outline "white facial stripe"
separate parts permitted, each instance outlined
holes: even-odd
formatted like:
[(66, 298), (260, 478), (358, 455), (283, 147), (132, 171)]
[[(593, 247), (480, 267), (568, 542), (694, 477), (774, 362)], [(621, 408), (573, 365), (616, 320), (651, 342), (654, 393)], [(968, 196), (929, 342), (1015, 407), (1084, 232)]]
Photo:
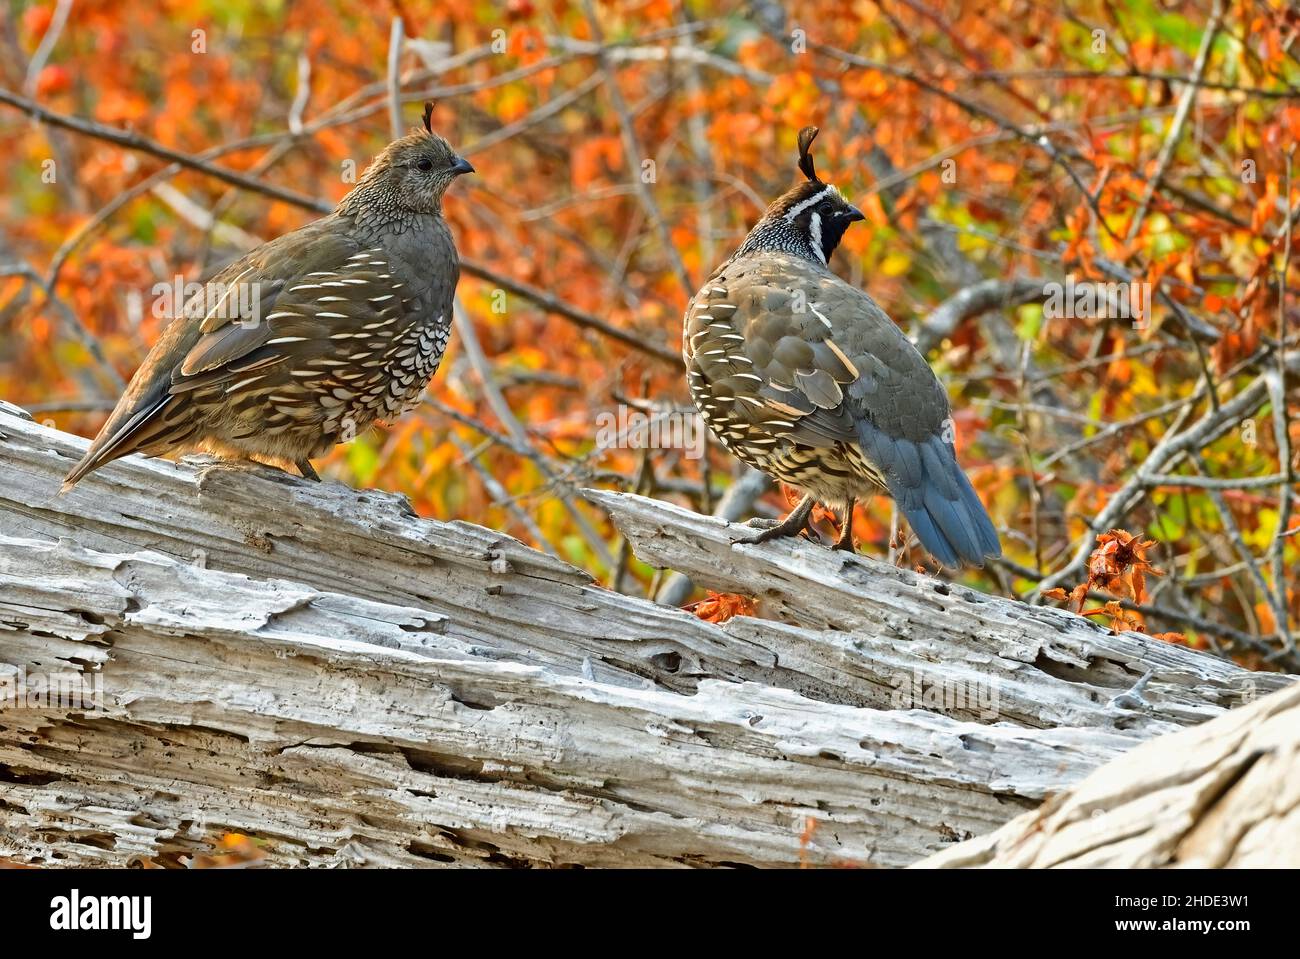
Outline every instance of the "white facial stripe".
[(822, 240), (821, 219), (820, 214), (814, 211), (811, 215), (809, 223), (811, 244), (813, 251), (821, 261), (825, 264), (827, 263), (827, 258), (823, 249)]
[(833, 185), (827, 185), (823, 190), (803, 201), (786, 213), (784, 219), (788, 222), (792, 222), (805, 210), (833, 194), (838, 195), (838, 192)]

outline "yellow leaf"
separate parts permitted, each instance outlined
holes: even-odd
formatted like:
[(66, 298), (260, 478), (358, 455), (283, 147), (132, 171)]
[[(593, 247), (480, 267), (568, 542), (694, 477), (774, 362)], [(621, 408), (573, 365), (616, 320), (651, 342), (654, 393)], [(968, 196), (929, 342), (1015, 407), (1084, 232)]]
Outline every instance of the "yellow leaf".
[(885, 257), (880, 266), (880, 270), (886, 277), (897, 277), (907, 272), (911, 264), (911, 260), (907, 255), (900, 253), (891, 253)]

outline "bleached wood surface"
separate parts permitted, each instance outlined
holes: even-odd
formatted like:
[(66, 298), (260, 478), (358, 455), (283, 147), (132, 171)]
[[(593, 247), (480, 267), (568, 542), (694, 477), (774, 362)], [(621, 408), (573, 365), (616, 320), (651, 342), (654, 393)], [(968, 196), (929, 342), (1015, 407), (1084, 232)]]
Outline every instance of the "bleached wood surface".
[[(0, 856), (31, 862), (122, 865), (143, 857), (182, 861), (228, 830), (261, 837), (270, 864), (688, 865), (908, 864), (948, 843), (990, 831), (1143, 740), (1202, 720), (1286, 682), (1132, 634), (1116, 638), (1078, 616), (1016, 604), (801, 543), (730, 547), (739, 529), (641, 498), (594, 492), (647, 559), (688, 572), (699, 584), (744, 586), (783, 622), (739, 618), (717, 628), (680, 611), (605, 591), (581, 570), (473, 524), (419, 520), (400, 496), (301, 481), (283, 474), (129, 458), (92, 475), (65, 498), (53, 494), (86, 442), (34, 424), (0, 408), (0, 670), (99, 672), (105, 696), (102, 712), (23, 708), (0, 711)], [(916, 680), (927, 693), (978, 691), (990, 696), (922, 697), (917, 709), (896, 708)], [(1145, 673), (1153, 674), (1138, 698), (1125, 693)]]
[(1300, 686), (1293, 686), (1210, 722), (1145, 744), (1112, 761), (1074, 787), (1048, 800), (1036, 811), (1023, 814), (992, 834), (960, 843), (917, 864), (921, 867), (952, 868), (983, 866), (1028, 867), (1150, 868), (1176, 866), (1207, 868), (1300, 867)]
[[(683, 571), (701, 586), (758, 597), (760, 612), (803, 628), (786, 632), (764, 623), (764, 629), (786, 639), (777, 650), (781, 663), (807, 677), (863, 692), (867, 705), (889, 706), (894, 678), (917, 667), (929, 678), (988, 685), (999, 691), (999, 719), (1030, 726), (1104, 726), (1150, 735), (1193, 723), (1291, 683), (1290, 677), (1245, 671), (1235, 664), (1135, 633), (1116, 634), (1085, 618), (1059, 609), (1014, 603), (865, 557), (833, 551), (804, 540), (783, 542), (780, 548), (732, 544), (753, 531), (656, 500), (605, 491), (588, 491), (588, 498), (608, 511), (644, 562)], [(808, 646), (841, 648), (840, 657), (804, 662), (804, 649)], [(733, 631), (746, 637), (752, 619), (737, 622)], [(1128, 693), (1149, 672), (1150, 676), (1137, 697)]]

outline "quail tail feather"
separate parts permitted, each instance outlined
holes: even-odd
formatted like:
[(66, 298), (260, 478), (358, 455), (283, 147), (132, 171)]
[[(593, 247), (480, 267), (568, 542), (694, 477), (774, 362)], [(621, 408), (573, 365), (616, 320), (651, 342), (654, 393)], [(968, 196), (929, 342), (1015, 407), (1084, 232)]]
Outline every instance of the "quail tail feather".
[(959, 488), (957, 498), (947, 498), (936, 485), (924, 485), (920, 503), (909, 506), (900, 500), (905, 516), (925, 548), (945, 565), (952, 567), (959, 566), (959, 561), (981, 568), (986, 561), (1001, 556), (1001, 549), (997, 534), (985, 509), (966, 476), (958, 470), (954, 470)]
[(151, 402), (132, 408), (125, 402), (129, 397), (124, 397), (106, 425), (87, 450), (80, 461), (65, 476), (58, 495), (64, 495), (84, 477), (107, 463), (136, 451), (141, 446), (141, 432), (148, 427), (158, 411), (166, 403), (166, 395), (164, 391), (160, 397), (150, 397)]
[(888, 489), (923, 546), (945, 566), (958, 567), (962, 562), (980, 568), (987, 560), (1001, 556), (1001, 547), (995, 527), (969, 480), (958, 464), (953, 448), (937, 434), (919, 442), (887, 436), (866, 421), (858, 424), (862, 444), (883, 472)]

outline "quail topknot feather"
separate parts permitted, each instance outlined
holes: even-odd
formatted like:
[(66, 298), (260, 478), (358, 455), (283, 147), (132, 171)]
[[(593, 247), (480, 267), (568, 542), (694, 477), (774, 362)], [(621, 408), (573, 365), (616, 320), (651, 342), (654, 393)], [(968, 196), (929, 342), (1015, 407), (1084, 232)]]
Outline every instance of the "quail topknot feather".
[(931, 368), (903, 333), (867, 294), (849, 285), (828, 269), (828, 260), (849, 226), (865, 217), (818, 176), (809, 151), (818, 129), (809, 126), (799, 132), (799, 168), (807, 179), (773, 202), (734, 255), (715, 271), (688, 304), (683, 328), (683, 351), (691, 395), (708, 427), (730, 451), (752, 466), (805, 492), (786, 521), (749, 539), (754, 542), (803, 531), (815, 502), (842, 508), (845, 519), (837, 547), (852, 550), (852, 513), (855, 500), (882, 492), (893, 497), (923, 546), (944, 565), (979, 564), (1002, 553), (996, 531), (954, 454), (949, 398)]
[(423, 128), (392, 142), (379, 154), (333, 213), (258, 247), (215, 275), (170, 323), (148, 355), (82, 460), (66, 475), (63, 492), (103, 464), (129, 454), (204, 449), (220, 455), (296, 466), (305, 477), (316, 478), (309, 461), (361, 432), (378, 419), (391, 420), (414, 406), (437, 368), (448, 342), (459, 263), (451, 233), (442, 216), (442, 197), (452, 181), (474, 168), (430, 127), (431, 104), (425, 104)]

